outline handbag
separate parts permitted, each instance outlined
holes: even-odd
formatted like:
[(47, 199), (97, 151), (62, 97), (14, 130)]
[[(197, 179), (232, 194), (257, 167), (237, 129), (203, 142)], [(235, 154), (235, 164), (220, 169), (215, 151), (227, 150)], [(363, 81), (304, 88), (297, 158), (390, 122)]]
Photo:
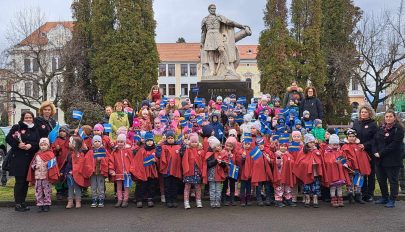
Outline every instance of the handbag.
[(10, 149), (7, 153), (3, 162), (2, 166), (2, 170), (5, 171), (10, 171), (10, 167), (11, 165), (12, 159), (14, 156), (13, 149)]

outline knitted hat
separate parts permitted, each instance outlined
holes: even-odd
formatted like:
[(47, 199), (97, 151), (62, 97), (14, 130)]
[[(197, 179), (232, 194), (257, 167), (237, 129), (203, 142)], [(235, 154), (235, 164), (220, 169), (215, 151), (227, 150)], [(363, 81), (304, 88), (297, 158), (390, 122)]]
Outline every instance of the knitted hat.
[(216, 101), (222, 101), (223, 100), (221, 96), (217, 96)]
[(263, 137), (257, 137), (256, 140), (256, 144), (259, 145), (264, 145), (265, 141), (264, 141)]
[(315, 142), (316, 141), (315, 137), (311, 134), (305, 134), (304, 139), (304, 143), (306, 144), (310, 142)]
[(141, 105), (142, 107), (145, 106), (149, 107), (150, 105), (148, 100), (143, 100)]
[(261, 130), (261, 124), (259, 120), (257, 120), (251, 124), (251, 128), (254, 128), (259, 131)]
[(243, 116), (243, 120), (246, 122), (251, 122), (252, 119), (252, 115), (250, 114), (246, 114)]
[(191, 142), (199, 143), (197, 142), (199, 142), (198, 135), (197, 133), (191, 133), (189, 136), (190, 143)]
[(217, 147), (221, 145), (220, 141), (214, 136), (212, 136), (208, 138), (208, 142), (211, 149), (215, 149)]
[(309, 111), (305, 110), (303, 113), (303, 116), (308, 115), (310, 115)]
[(212, 125), (208, 124), (208, 125), (203, 126), (202, 131), (203, 136), (206, 137), (210, 137), (212, 134), (212, 132), (214, 129)]
[(103, 132), (104, 131), (104, 127), (100, 124), (96, 124), (93, 128), (93, 131), (99, 131)]
[(298, 136), (302, 136), (300, 131), (293, 131), (292, 133), (292, 137)]
[(124, 141), (125, 143), (126, 139), (126, 135), (124, 134), (119, 134), (117, 138), (117, 141)]
[(285, 123), (285, 119), (283, 118), (279, 118), (277, 121), (278, 124), (284, 124)]
[(148, 131), (148, 132), (145, 133), (144, 139), (145, 141), (152, 140), (153, 142), (154, 139), (154, 137), (153, 133), (152, 133)]
[(351, 128), (350, 128), (345, 132), (346, 136), (353, 135), (357, 136), (357, 134), (356, 130), (355, 130)]
[(95, 141), (102, 142), (102, 140), (101, 136), (97, 135), (95, 135), (94, 137), (93, 135), (92, 142), (93, 143), (97, 142)]
[(39, 144), (46, 143), (49, 147), (50, 143), (50, 142), (48, 138), (41, 138), (39, 142)]
[(329, 138), (329, 144), (338, 144), (340, 143), (338, 135), (334, 134), (332, 134)]
[(126, 127), (119, 127), (116, 133), (118, 134), (116, 135), (123, 134), (126, 136), (127, 131), (128, 131)]
[(232, 135), (236, 137), (237, 135), (237, 131), (234, 129), (230, 129), (228, 133), (230, 137)]
[(236, 138), (234, 137), (228, 137), (226, 141), (226, 143), (232, 144), (232, 145), (234, 148), (237, 142)]
[(302, 121), (298, 119), (295, 119), (294, 122), (295, 125), (302, 125)]
[(172, 137), (175, 138), (175, 132), (173, 130), (169, 130), (167, 131), (166, 131), (165, 135), (168, 139), (168, 137)]
[(253, 141), (252, 138), (251, 134), (249, 133), (244, 133), (243, 142), (246, 143), (251, 143)]
[(193, 110), (191, 110), (190, 115), (191, 116), (196, 116), (196, 112)]
[(322, 120), (320, 119), (315, 119), (314, 122), (314, 126), (317, 127), (318, 125), (322, 125)]
[(68, 126), (66, 125), (64, 125), (59, 128), (59, 132), (62, 131), (67, 132), (65, 133), (69, 133), (69, 129), (70, 130)]

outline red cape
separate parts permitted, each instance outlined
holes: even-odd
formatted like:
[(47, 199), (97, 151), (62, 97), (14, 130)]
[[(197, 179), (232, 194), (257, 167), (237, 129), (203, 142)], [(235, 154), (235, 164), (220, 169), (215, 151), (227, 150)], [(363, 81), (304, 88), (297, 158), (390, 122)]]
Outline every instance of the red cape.
[(208, 138), (206, 137), (204, 137), (202, 144), (203, 149), (205, 154), (208, 152), (209, 148)]
[(128, 173), (127, 174), (131, 173), (131, 164), (133, 159), (132, 150), (129, 148), (124, 148), (122, 149), (117, 149), (111, 153), (109, 161), (109, 172), (114, 171), (116, 175), (115, 176), (111, 176), (110, 179), (112, 181), (120, 180), (124, 180), (124, 173)]
[(314, 182), (313, 163), (315, 162), (317, 165), (317, 171), (318, 175), (322, 177), (322, 181), (327, 184), (327, 181), (323, 175), (324, 175), (324, 164), (320, 151), (317, 149), (313, 149), (315, 150), (310, 151), (306, 154), (305, 154), (302, 149), (300, 153), (299, 153), (294, 165), (293, 172), (297, 177), (299, 179), (305, 184), (309, 184)]
[[(227, 153), (226, 153), (222, 151), (220, 152), (207, 152), (205, 155), (203, 165), (203, 180), (204, 184), (207, 184), (208, 182), (208, 172), (207, 159), (213, 155), (214, 155), (215, 159), (223, 160), (227, 162), (228, 162), (228, 160)], [(220, 182), (224, 181), (228, 175), (228, 167), (229, 166), (223, 167), (218, 163), (215, 167), (215, 181), (219, 181)]]
[[(36, 153), (30, 164), (28, 171), (27, 177), (27, 181), (31, 183), (31, 184), (35, 184), (35, 169), (31, 167), (35, 161), (36, 157), (39, 156), (45, 162), (47, 162), (54, 158), (56, 158), (55, 157), (54, 153), (50, 150), (43, 152), (40, 151)], [(54, 183), (58, 182), (59, 178), (59, 170), (57, 162), (56, 165), (50, 169), (48, 169), (48, 171), (47, 175), (48, 175), (47, 179), (50, 183)]]
[(277, 165), (277, 160), (275, 156), (273, 160), (272, 158), (273, 174), (273, 185), (278, 185), (283, 184), (288, 186), (293, 187), (296, 185), (297, 181), (296, 177), (293, 172), (293, 170), (295, 162), (294, 156), (287, 152), (286, 153), (282, 155), (282, 166), (280, 170)]
[[(180, 151), (181, 145), (163, 145), (162, 148), (162, 152), (160, 162), (160, 173), (164, 174), (168, 174), (176, 177), (182, 179), (181, 162)], [(168, 170), (170, 170), (169, 174)]]
[(84, 177), (82, 173), (85, 157), (84, 153), (80, 153), (76, 154), (72, 153), (72, 168), (73, 178), (76, 183), (80, 186), (82, 187), (86, 187), (90, 186), (90, 181), (89, 179)]
[[(242, 180), (247, 181), (251, 179), (252, 161), (250, 155), (249, 157), (249, 153), (254, 149), (252, 148), (249, 149), (245, 151), (244, 149), (240, 150), (239, 154), (236, 158), (236, 163), (239, 167), (239, 179)], [(242, 155), (244, 152), (246, 155), (245, 160), (243, 160)]]
[(109, 136), (105, 135), (103, 135), (102, 138), (103, 147), (110, 153), (113, 145), (111, 141)]
[(370, 161), (370, 157), (368, 155), (364, 150), (359, 147), (360, 144), (352, 143), (347, 143), (342, 146), (342, 149), (348, 161), (348, 165), (354, 170), (359, 170), (359, 172), (363, 175), (370, 175), (371, 171)]
[[(51, 148), (55, 155), (56, 155), (58, 167), (61, 168), (65, 165), (67, 156), (69, 151), (69, 138), (63, 139), (59, 137), (58, 137), (55, 141), (51, 146)], [(59, 151), (56, 151), (56, 146), (59, 145), (60, 149)]]
[(193, 176), (194, 174), (194, 165), (196, 164), (200, 171), (202, 172), (203, 168), (203, 161), (205, 154), (202, 149), (201, 151), (197, 148), (187, 148), (183, 157), (182, 158), (182, 163), (183, 175), (186, 176)]
[[(263, 150), (263, 155), (256, 160), (250, 159), (246, 159), (245, 163), (248, 162), (252, 162), (249, 164), (252, 168), (251, 169), (251, 181), (253, 186), (258, 186), (258, 183), (261, 182), (268, 181), (272, 181), (273, 179), (273, 175), (272, 170), (270, 166), (270, 164), (265, 157), (266, 153), (270, 158), (274, 155), (271, 154), (273, 153), (266, 150)], [(246, 155), (249, 156), (249, 154)]]
[(336, 162), (336, 158), (343, 155), (343, 152), (340, 150), (334, 150), (328, 149), (327, 145), (325, 148), (324, 146), (324, 151), (322, 154), (323, 159), (325, 164), (325, 176), (326, 176), (328, 180), (327, 186), (328, 188), (331, 183), (333, 183), (337, 181), (344, 180), (346, 184), (346, 185), (350, 185), (351, 182), (348, 171), (341, 163)]
[(87, 144), (86, 145), (89, 152), (92, 148), (92, 138), (90, 137), (88, 137), (83, 140), (83, 144)]
[[(135, 178), (143, 181), (147, 181), (149, 177), (153, 179), (158, 178), (157, 164), (158, 162), (158, 159), (156, 163), (146, 167), (144, 165), (144, 158), (145, 158), (150, 155), (154, 155), (156, 150), (157, 149), (153, 149), (149, 151), (146, 151), (145, 148), (140, 148), (142, 149), (139, 149), (134, 158), (131, 167), (131, 172), (135, 177)], [(154, 159), (157, 159), (156, 155)]]
[[(86, 154), (84, 160), (82, 171), (82, 175), (86, 178), (90, 178), (92, 176), (96, 169), (96, 161), (94, 157), (94, 152), (93, 150), (89, 150)], [(106, 150), (106, 157), (101, 158), (100, 169), (100, 174), (104, 176), (104, 177), (108, 177), (108, 163), (110, 154)]]

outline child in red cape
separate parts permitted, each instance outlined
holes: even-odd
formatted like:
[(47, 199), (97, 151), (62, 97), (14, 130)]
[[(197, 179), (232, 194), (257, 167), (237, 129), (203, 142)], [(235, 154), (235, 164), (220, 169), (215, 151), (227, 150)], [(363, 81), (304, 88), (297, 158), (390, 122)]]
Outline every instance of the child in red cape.
[(135, 176), (137, 185), (135, 195), (137, 204), (137, 208), (143, 208), (143, 201), (146, 200), (149, 208), (154, 206), (153, 200), (154, 188), (157, 182), (158, 174), (158, 170), (157, 166), (159, 153), (158, 155), (157, 149), (154, 143), (154, 138), (152, 132), (146, 132), (144, 137), (145, 143), (137, 152), (133, 160), (131, 171), (134, 176)]
[(102, 139), (102, 144), (103, 148), (104, 148), (109, 152), (111, 152), (112, 146), (113, 146), (109, 136), (108, 135), (104, 135), (104, 129), (103, 125), (99, 124), (96, 124), (93, 129), (93, 135), (99, 135)]
[[(223, 184), (223, 187), (221, 195), (223, 206), (229, 206), (230, 203), (232, 206), (236, 206), (235, 199), (235, 184), (237, 180), (229, 176), (227, 176)], [(237, 165), (237, 158), (240, 154), (239, 153), (240, 150), (237, 149), (237, 141), (235, 137), (228, 137), (228, 138), (225, 143), (225, 147), (224, 152), (227, 153), (228, 158), (229, 162), (235, 165)], [(229, 193), (229, 197), (226, 195), (227, 191), (228, 187), (230, 191)]]
[(202, 208), (201, 193), (202, 174), (203, 166), (203, 161), (205, 153), (204, 153), (203, 149), (199, 147), (198, 134), (193, 132), (189, 137), (189, 142), (182, 158), (183, 180), (185, 184), (184, 191), (184, 205), (185, 209), (191, 209), (190, 205), (189, 200), (191, 186), (194, 185), (195, 189), (195, 196), (196, 200), (197, 208)]
[(222, 147), (220, 142), (215, 136), (211, 136), (208, 140), (211, 150), (211, 152), (207, 152), (204, 158), (203, 175), (204, 183), (209, 183), (210, 204), (211, 208), (221, 208), (221, 199), (222, 183), (226, 178), (228, 174), (228, 168), (227, 164), (228, 160), (227, 153), (222, 152)]
[(251, 158), (249, 155), (253, 148), (251, 145), (252, 141), (252, 138), (250, 133), (244, 133), (243, 140), (243, 146), (240, 152), (240, 156), (237, 157), (237, 164), (240, 168), (239, 169), (239, 176), (241, 181), (240, 196), (240, 205), (243, 207), (247, 205), (251, 205), (250, 201), (251, 199), (251, 165), (252, 163)]
[(93, 148), (91, 148), (92, 144), (92, 127), (89, 125), (84, 125), (81, 127), (83, 134), (83, 145), (82, 150), (85, 154), (86, 153)]
[[(111, 181), (115, 182), (117, 186), (117, 196), (118, 200), (114, 207), (118, 208), (119, 207), (125, 208), (128, 207), (129, 190), (132, 185), (131, 172), (132, 152), (131, 148), (126, 148), (126, 139), (127, 139), (125, 134), (119, 134), (117, 138), (117, 146), (115, 150), (111, 153), (109, 161), (109, 173), (111, 177)], [(124, 194), (122, 190), (124, 186)]]
[(165, 192), (166, 204), (168, 208), (177, 208), (178, 204), (177, 203), (177, 199), (178, 187), (180, 182), (182, 178), (181, 163), (181, 158), (180, 153), (181, 145), (175, 141), (175, 132), (172, 130), (168, 130), (165, 135), (167, 140), (163, 142), (162, 148), (162, 152), (160, 160), (160, 172), (164, 177), (164, 184)]
[(297, 205), (292, 201), (293, 195), (293, 189), (297, 183), (295, 175), (293, 173), (293, 169), (295, 160), (293, 156), (288, 152), (288, 143), (281, 140), (279, 142), (279, 149), (275, 153), (275, 159), (272, 159), (273, 169), (273, 183), (275, 191), (275, 205), (280, 208), (285, 206), (283, 203), (283, 196), (285, 201), (288, 206), (294, 207)]
[[(246, 165), (251, 166), (251, 181), (252, 185), (256, 187), (256, 198), (258, 206), (264, 206), (265, 203), (269, 207), (273, 201), (274, 195), (274, 190), (271, 184), (273, 180), (273, 176), (272, 171), (270, 166), (271, 158), (274, 154), (270, 151), (265, 149), (265, 141), (263, 137), (256, 137), (256, 144), (262, 155), (255, 160), (252, 158), (245, 161), (252, 163)], [(263, 186), (265, 189), (266, 199), (264, 204), (261, 194)], [(254, 148), (250, 155), (248, 156), (252, 156), (255, 149)]]
[(338, 161), (343, 157), (343, 153), (340, 149), (339, 138), (336, 134), (329, 135), (328, 141), (329, 145), (326, 145), (322, 154), (325, 165), (325, 175), (329, 181), (328, 186), (330, 188), (331, 204), (334, 207), (344, 207), (343, 200), (343, 186), (346, 184), (350, 185), (350, 179), (347, 167), (349, 166), (346, 164), (341, 164), (343, 163)]
[[(294, 160), (296, 160), (299, 152), (303, 149), (302, 135), (300, 131), (293, 131), (291, 134), (292, 140), (288, 147), (288, 151), (294, 158)], [(298, 194), (298, 190), (299, 186), (302, 186), (302, 184), (300, 180), (297, 180), (298, 183), (293, 187), (292, 194), (293, 195), (292, 200), (295, 204), (297, 201), (297, 199), (296, 198)]]
[[(368, 155), (364, 150), (364, 145), (360, 144), (360, 140), (356, 137), (358, 133), (353, 129), (348, 129), (345, 133), (347, 137), (345, 140), (345, 144), (341, 147), (346, 157), (348, 162), (348, 166), (357, 173), (359, 173), (359, 179), (364, 177), (366, 175), (370, 175), (371, 171), (370, 161), (370, 157)], [(349, 203), (353, 203), (353, 193), (355, 194), (354, 199), (357, 202), (361, 204), (365, 204), (362, 198), (361, 187), (358, 183), (354, 183), (353, 179), (354, 177), (354, 173), (351, 174), (352, 183), (348, 187), (348, 193)]]
[[(55, 155), (59, 169), (61, 169), (65, 166), (67, 157), (69, 150), (69, 128), (65, 125), (66, 126), (61, 126), (59, 130), (59, 135), (51, 146), (51, 148)], [(57, 200), (62, 200), (64, 193), (67, 194), (68, 187), (65, 181), (59, 181), (55, 184), (55, 188), (57, 192), (56, 194)]]
[(298, 155), (295, 163), (293, 171), (297, 178), (303, 182), (303, 187), (304, 199), (305, 207), (309, 207), (311, 200), (311, 195), (313, 199), (313, 208), (319, 208), (318, 199), (320, 195), (321, 178), (323, 178), (323, 183), (328, 183), (324, 175), (324, 163), (320, 152), (317, 148), (315, 144), (315, 137), (311, 134), (306, 134), (304, 137), (305, 146)]
[(81, 203), (82, 187), (88, 187), (90, 184), (89, 179), (85, 178), (82, 174), (82, 170), (85, 156), (81, 151), (83, 144), (83, 140), (78, 136), (72, 136), (69, 140), (69, 151), (66, 164), (63, 168), (61, 172), (64, 176), (68, 184), (68, 202), (66, 206), (67, 210), (74, 207), (73, 198), (75, 198), (76, 204), (75, 208), (81, 208)]
[[(92, 149), (87, 152), (85, 156), (84, 164), (82, 169), (82, 173), (85, 178), (89, 178), (91, 183), (92, 197), (92, 202), (91, 207), (93, 208), (97, 207), (102, 208), (104, 207), (105, 191), (104, 189), (105, 185), (105, 180), (108, 176), (108, 172), (109, 152), (103, 147), (102, 140), (101, 136), (95, 135), (92, 140)], [(100, 148), (105, 150), (105, 154), (96, 154)]]
[(40, 151), (36, 153), (30, 164), (27, 177), (27, 181), (35, 185), (35, 190), (36, 204), (38, 207), (39, 212), (48, 212), (51, 204), (51, 199), (52, 191), (51, 184), (57, 182), (59, 177), (59, 170), (54, 153), (50, 149), (50, 141), (46, 138), (41, 138), (39, 142)]

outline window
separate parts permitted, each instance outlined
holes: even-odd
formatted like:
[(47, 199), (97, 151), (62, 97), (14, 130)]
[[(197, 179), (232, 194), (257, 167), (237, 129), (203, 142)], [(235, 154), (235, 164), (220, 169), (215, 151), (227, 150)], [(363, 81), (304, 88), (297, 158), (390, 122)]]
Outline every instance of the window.
[(161, 92), (163, 96), (167, 95), (166, 88), (166, 84), (161, 84), (159, 85), (160, 91)]
[(197, 64), (190, 64), (190, 76), (197, 76)]
[(35, 83), (33, 85), (33, 96), (34, 98), (38, 98), (39, 96), (39, 85)]
[(33, 72), (38, 72), (39, 70), (39, 64), (38, 59), (34, 59), (33, 62)]
[(184, 96), (188, 96), (189, 91), (188, 90), (188, 84), (181, 84), (181, 95)]
[(6, 96), (5, 87), (2, 85), (0, 85), (0, 96)]
[(166, 74), (166, 64), (159, 64), (159, 76), (164, 76), (165, 78)]
[(188, 64), (181, 64), (181, 76), (188, 76)]
[(57, 68), (57, 59), (53, 57), (52, 60), (52, 72), (55, 72)]
[(24, 72), (29, 73), (27, 72), (31, 72), (31, 60), (29, 59), (24, 59)]
[(175, 96), (175, 84), (169, 84), (168, 90), (169, 88), (168, 92), (168, 95), (173, 96)]
[(30, 82), (25, 82), (25, 95), (28, 96), (32, 96), (32, 83)]
[(172, 77), (175, 76), (175, 64), (168, 64), (168, 76)]
[(356, 78), (352, 78), (352, 91), (356, 91), (359, 90), (359, 82)]

